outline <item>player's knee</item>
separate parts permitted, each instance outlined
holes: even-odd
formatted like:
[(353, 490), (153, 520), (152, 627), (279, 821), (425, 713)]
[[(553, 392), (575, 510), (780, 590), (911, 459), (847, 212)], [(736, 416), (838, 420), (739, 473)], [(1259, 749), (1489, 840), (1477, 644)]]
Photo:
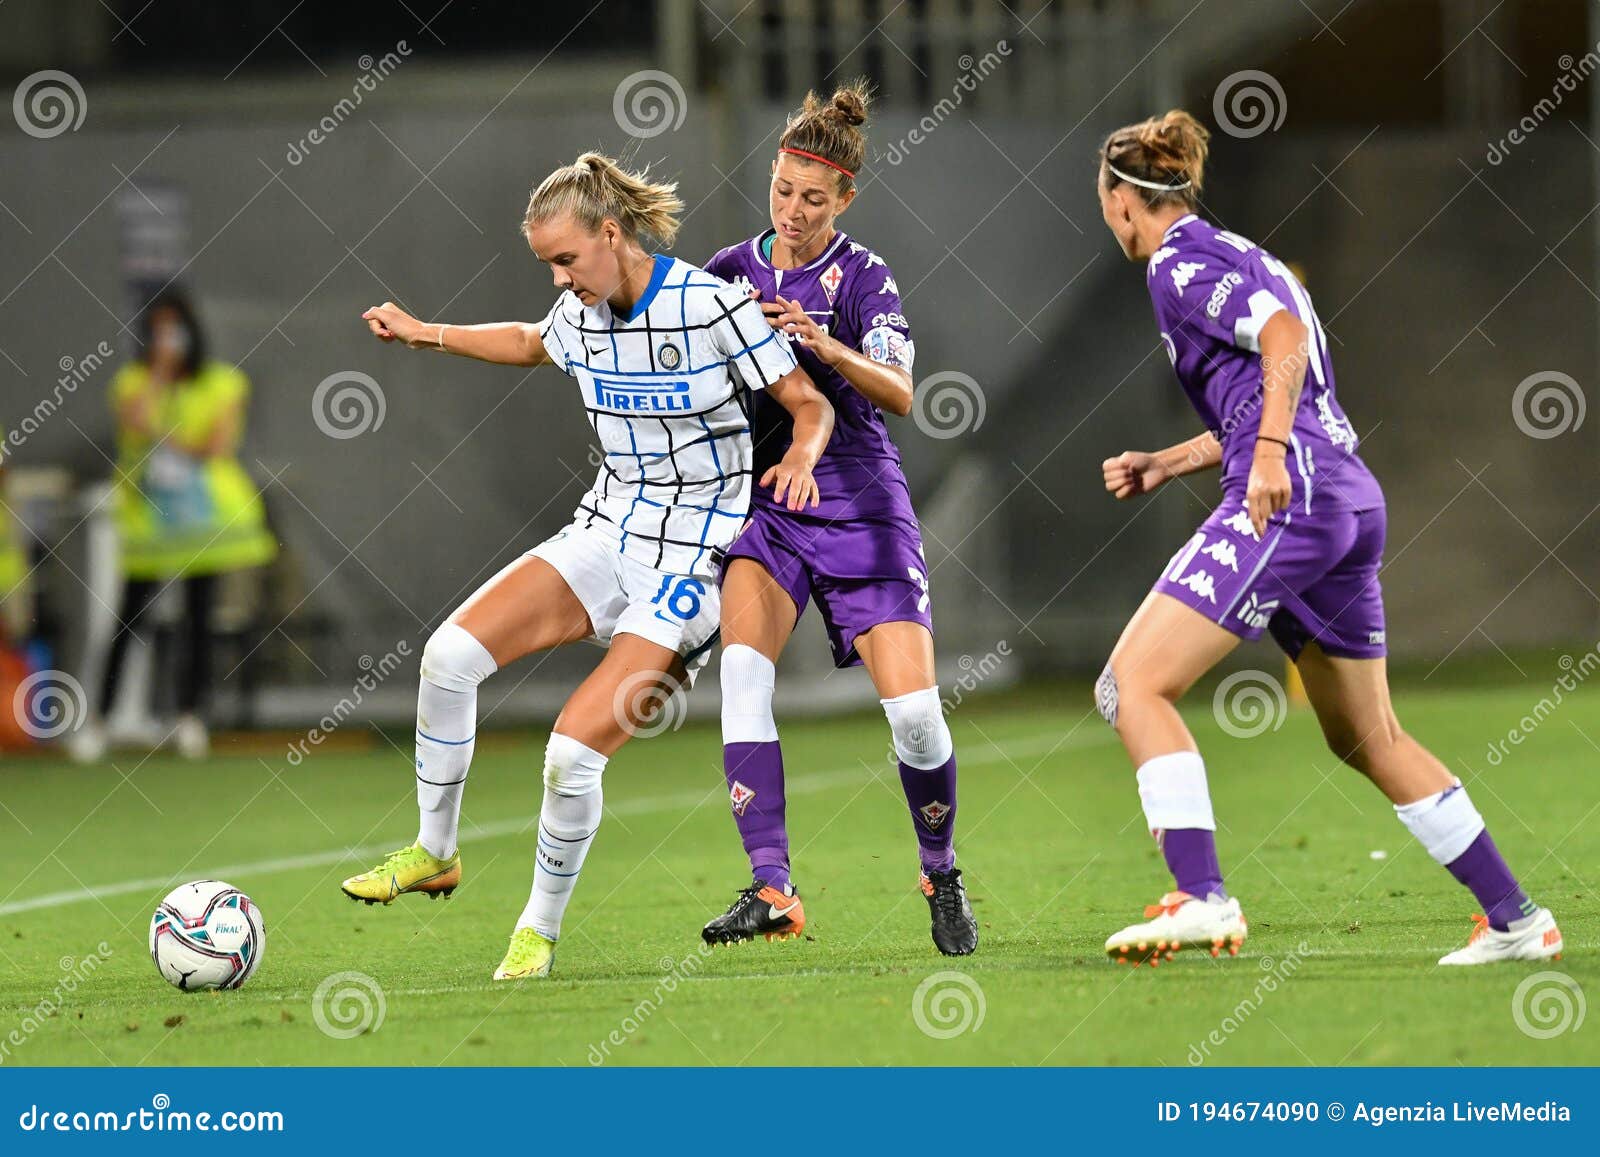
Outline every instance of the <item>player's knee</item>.
[(605, 756), (568, 736), (553, 732), (547, 743), (543, 776), (545, 786), (555, 794), (566, 796), (582, 796), (600, 788), (607, 760)]
[(1358, 736), (1353, 729), (1338, 725), (1323, 728), (1324, 739), (1328, 750), (1342, 762), (1353, 769), (1365, 773), (1369, 768), (1370, 752), (1366, 751)]
[(1385, 768), (1392, 763), (1398, 746), (1407, 736), (1397, 725), (1379, 724), (1365, 729), (1357, 725), (1343, 725), (1325, 729), (1324, 736), (1330, 751), (1344, 763), (1356, 771), (1366, 774)]
[(424, 648), (420, 668), (421, 678), (448, 691), (471, 692), (498, 667), (495, 661), (483, 644), (457, 623), (445, 623), (430, 636)]
[(1095, 705), (1098, 712), (1108, 725), (1115, 728), (1117, 723), (1119, 703), (1119, 689), (1117, 677), (1110, 663), (1108, 663), (1097, 680), (1094, 689)]
[(1147, 711), (1162, 704), (1175, 705), (1182, 694), (1182, 688), (1173, 684), (1171, 675), (1147, 663), (1124, 664), (1121, 671), (1109, 660), (1094, 685), (1095, 710), (1111, 727), (1119, 729), (1145, 716)]
[(897, 757), (902, 763), (919, 770), (932, 770), (942, 767), (953, 755), (953, 743), (936, 686), (893, 698), (881, 700), (890, 725), (893, 744)]
[(757, 650), (744, 644), (732, 644), (724, 650), (721, 664), (722, 726), (724, 743), (776, 741), (778, 737), (772, 706), (775, 683), (775, 664)]

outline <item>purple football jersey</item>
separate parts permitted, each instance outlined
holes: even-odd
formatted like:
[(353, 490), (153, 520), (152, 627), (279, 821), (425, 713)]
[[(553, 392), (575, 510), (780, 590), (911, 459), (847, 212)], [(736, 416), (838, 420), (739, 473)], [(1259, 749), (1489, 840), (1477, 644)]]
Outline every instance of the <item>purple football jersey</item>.
[[(717, 252), (703, 268), (744, 291), (757, 290), (763, 303), (774, 302), (778, 295), (797, 302), (831, 336), (877, 361), (912, 371), (914, 348), (893, 274), (881, 257), (839, 231), (817, 259), (797, 269), (775, 269), (769, 258), (774, 231), (769, 229), (756, 237)], [(828, 444), (814, 471), (821, 494), (821, 506), (807, 514), (828, 519), (898, 515), (914, 517), (900, 459), (879, 410), (840, 375), (791, 338), (797, 360), (835, 409), (835, 425)], [(755, 479), (780, 460), (792, 442), (792, 419), (781, 405), (762, 391), (753, 395), (752, 429)], [(771, 489), (758, 487), (752, 503), (771, 505)]]
[(1357, 435), (1335, 396), (1335, 383), (1326, 337), (1306, 290), (1286, 265), (1254, 243), (1191, 214), (1175, 221), (1148, 262), (1147, 281), (1165, 347), (1181, 385), (1198, 414), (1223, 445), (1222, 484), (1224, 495), (1243, 497), (1261, 418), (1262, 380), (1259, 334), (1272, 315), (1286, 308), (1306, 326), (1310, 336), (1304, 387), (1289, 438), (1288, 468), (1293, 484), (1292, 512), (1322, 509), (1361, 511), (1383, 506), (1382, 490), (1357, 453)]

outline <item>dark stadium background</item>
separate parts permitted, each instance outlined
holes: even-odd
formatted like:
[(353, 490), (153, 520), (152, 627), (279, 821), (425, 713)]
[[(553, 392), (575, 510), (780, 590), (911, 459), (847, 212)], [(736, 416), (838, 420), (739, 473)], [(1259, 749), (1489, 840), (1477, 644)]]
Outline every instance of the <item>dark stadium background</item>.
[[(402, 640), (413, 658), (361, 707), (372, 718), (403, 723), (414, 700), (414, 661), (429, 630), (484, 576), (561, 525), (593, 471), (570, 382), (379, 347), (357, 315), (386, 296), (457, 321), (542, 317), (553, 291), (516, 232), (529, 184), (556, 164), (598, 147), (675, 176), (691, 209), (677, 252), (692, 261), (763, 227), (765, 174), (782, 116), (806, 91), (864, 73), (880, 87), (862, 196), (843, 223), (891, 261), (917, 337), (917, 379), (964, 374), (983, 408), (956, 437), (930, 437), (911, 419), (894, 422), (925, 526), (945, 683), (981, 665), (997, 682), (1094, 674), (1147, 585), (1216, 495), (1204, 475), (1142, 507), (1112, 503), (1098, 481), (1103, 456), (1173, 442), (1196, 428), (1160, 350), (1140, 272), (1122, 262), (1099, 220), (1092, 183), (1096, 145), (1111, 127), (1181, 104), (1215, 129), (1207, 209), (1300, 269), (1333, 341), (1340, 394), (1390, 500), (1389, 643), (1397, 661), (1429, 677), (1460, 667), (1520, 680), (1526, 652), (1595, 640), (1600, 530), (1592, 511), (1600, 419), (1577, 420), (1595, 393), (1600, 86), (1581, 72), (1600, 39), (1597, 5), (1576, 0), (1127, 0), (1119, 3), (818, 0), (548, 5), (391, 0), (364, 5), (11, 0), (0, 8), (0, 71), (11, 88), (44, 69), (68, 73), (84, 94), (81, 125), (41, 140), (12, 119), (0, 132), (0, 425), (16, 431), (103, 340), (116, 351), (6, 455), (10, 495), (34, 565), (17, 624), (55, 665), (92, 683), (109, 619), (88, 589), (106, 590), (91, 510), (113, 455), (106, 389), (139, 303), (129, 237), (162, 204), (157, 255), (198, 298), (215, 353), (242, 366), (255, 385), (244, 458), (266, 495), (284, 551), (269, 571), (229, 587), (218, 721), (304, 726)], [(328, 438), (312, 413), (316, 386), (345, 371), (369, 375), (382, 389), (384, 421), (356, 438)], [(490, 693), (503, 721), (548, 715), (592, 655), (581, 650), (527, 666)], [(860, 675), (830, 676), (812, 619), (787, 667), (788, 710), (862, 701)], [(1519, 386), (1541, 373), (1575, 381), (1562, 433), (1530, 436), (1513, 409)], [(616, 113), (632, 79), (665, 72), (682, 92), (663, 131), (630, 132)], [(1272, 78), (1270, 125), (1230, 132), (1218, 125), (1218, 102), (1245, 71)], [(399, 63), (296, 162), (290, 153), (388, 53)], [(1535, 127), (1507, 149), (1506, 133), (1531, 117)], [(986, 75), (940, 112), (973, 69)], [(695, 712), (711, 717), (713, 678)]]

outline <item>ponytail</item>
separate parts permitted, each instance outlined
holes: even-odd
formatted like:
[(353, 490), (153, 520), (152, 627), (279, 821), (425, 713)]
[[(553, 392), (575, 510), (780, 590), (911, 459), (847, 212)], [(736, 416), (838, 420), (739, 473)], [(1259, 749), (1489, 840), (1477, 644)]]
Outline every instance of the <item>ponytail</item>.
[(851, 189), (865, 159), (866, 139), (860, 127), (865, 124), (872, 95), (868, 82), (864, 78), (839, 88), (826, 100), (814, 91), (807, 92), (802, 108), (788, 117), (780, 142), (780, 152), (788, 152), (827, 166), (838, 173), (838, 185), (841, 193)]
[(644, 245), (670, 249), (677, 235), (684, 203), (676, 194), (676, 183), (650, 182), (647, 169), (636, 173), (623, 169), (614, 159), (596, 152), (586, 152), (570, 165), (560, 167), (546, 177), (532, 192), (522, 223), (523, 232), (537, 224), (569, 214), (592, 232), (608, 217), (617, 221), (626, 235)]
[(1102, 177), (1108, 189), (1124, 183), (1136, 186), (1147, 208), (1155, 209), (1165, 203), (1178, 202), (1192, 210), (1197, 207), (1202, 188), (1210, 134), (1191, 114), (1175, 108), (1164, 115), (1118, 129), (1107, 138), (1101, 149)]

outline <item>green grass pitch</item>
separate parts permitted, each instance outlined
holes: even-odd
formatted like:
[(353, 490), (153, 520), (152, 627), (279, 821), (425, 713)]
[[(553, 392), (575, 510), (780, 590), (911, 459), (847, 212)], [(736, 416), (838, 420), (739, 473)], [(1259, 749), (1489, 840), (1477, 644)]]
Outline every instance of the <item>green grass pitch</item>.
[[(1238, 959), (1185, 956), (1156, 970), (1112, 967), (1099, 946), (1168, 886), (1121, 750), (1079, 687), (1032, 690), (966, 703), (951, 718), (963, 766), (958, 849), (984, 939), (976, 957), (946, 961), (930, 945), (910, 826), (878, 716), (784, 726), (796, 875), (810, 918), (805, 939), (699, 952), (698, 929), (747, 877), (727, 808), (715, 729), (702, 721), (623, 749), (607, 772), (607, 818), (586, 865), (550, 981), (505, 985), (489, 980), (529, 887), (541, 740), (532, 734), (484, 737), (465, 799), (463, 886), (448, 901), (406, 896), (389, 908), (358, 906), (339, 893), (338, 881), (415, 835), (409, 748), (385, 741), (372, 754), (317, 753), (300, 765), (225, 754), (195, 765), (158, 757), (84, 769), (30, 759), (0, 767), (0, 1063), (15, 1065), (334, 1064), (1121, 1064), (1593, 1064), (1600, 1061), (1600, 1021), (1542, 1039), (1519, 1029), (1512, 1002), (1531, 965), (1445, 971), (1434, 961), (1468, 934), (1473, 901), (1411, 841), (1377, 792), (1327, 754), (1308, 710), (1258, 738), (1231, 738), (1212, 721), (1209, 695), (1197, 693), (1188, 715), (1208, 760), (1227, 880), (1251, 919), (1251, 938)], [(1561, 920), (1568, 953), (1547, 967), (1600, 996), (1595, 880), (1600, 878), (1600, 805), (1595, 794), (1600, 696), (1574, 696), (1496, 767), (1485, 750), (1532, 707), (1538, 693), (1525, 688), (1400, 691), (1401, 719), (1463, 776), (1513, 867)], [(146, 922), (169, 883), (221, 873), (261, 905), (269, 937), (260, 972), (238, 993), (181, 994), (159, 979), (146, 953)], [(332, 1037), (320, 1029), (313, 995), (327, 976), (363, 972), (382, 988), (383, 1020), (358, 1036)], [(357, 1006), (337, 1000), (323, 1010), (335, 1029)], [(109, 951), (90, 974), (81, 962), (103, 942)], [(912, 1005), (923, 993), (925, 1033)]]

